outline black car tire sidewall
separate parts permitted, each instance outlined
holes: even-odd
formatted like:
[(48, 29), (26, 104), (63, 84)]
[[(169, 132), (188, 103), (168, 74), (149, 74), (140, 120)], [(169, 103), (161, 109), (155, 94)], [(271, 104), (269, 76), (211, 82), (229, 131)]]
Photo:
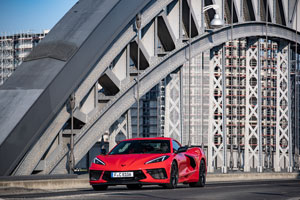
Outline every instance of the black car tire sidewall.
[[(173, 162), (171, 166), (170, 175), (170, 183), (165, 185), (165, 188), (172, 189), (176, 188), (178, 183), (178, 168), (176, 162)], [(175, 175), (175, 181), (174, 178), (174, 174), (172, 173), (177, 173)], [(174, 171), (175, 169), (175, 172)]]

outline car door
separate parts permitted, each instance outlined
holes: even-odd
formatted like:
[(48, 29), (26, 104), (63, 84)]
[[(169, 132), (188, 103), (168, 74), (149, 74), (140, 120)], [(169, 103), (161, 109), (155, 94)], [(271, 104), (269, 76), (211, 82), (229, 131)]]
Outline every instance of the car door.
[[(177, 153), (175, 156), (176, 161), (177, 159), (178, 165), (179, 178), (185, 176), (187, 172), (187, 158), (184, 154), (184, 152), (182, 153)], [(179, 148), (181, 146), (177, 141), (173, 140), (172, 139), (173, 152), (176, 152)]]

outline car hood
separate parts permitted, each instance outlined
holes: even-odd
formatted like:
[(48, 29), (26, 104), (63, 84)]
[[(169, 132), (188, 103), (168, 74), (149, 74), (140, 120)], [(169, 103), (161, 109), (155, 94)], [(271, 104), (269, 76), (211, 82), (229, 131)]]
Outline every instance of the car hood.
[(159, 157), (162, 156), (167, 155), (169, 154), (126, 154), (124, 155), (114, 155), (96, 156), (100, 159), (105, 163), (107, 167), (114, 170), (119, 169), (117, 170), (133, 169), (131, 168), (137, 169), (142, 168), (145, 164), (146, 162)]

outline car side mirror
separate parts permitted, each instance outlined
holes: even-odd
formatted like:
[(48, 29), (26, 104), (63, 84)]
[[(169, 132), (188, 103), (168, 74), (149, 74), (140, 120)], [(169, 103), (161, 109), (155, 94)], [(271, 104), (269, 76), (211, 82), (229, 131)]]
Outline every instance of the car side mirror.
[(107, 153), (106, 149), (101, 149), (101, 153), (102, 155), (106, 155)]
[(189, 147), (183, 146), (185, 147), (181, 147), (176, 151), (177, 155), (179, 153), (186, 152), (188, 148)]

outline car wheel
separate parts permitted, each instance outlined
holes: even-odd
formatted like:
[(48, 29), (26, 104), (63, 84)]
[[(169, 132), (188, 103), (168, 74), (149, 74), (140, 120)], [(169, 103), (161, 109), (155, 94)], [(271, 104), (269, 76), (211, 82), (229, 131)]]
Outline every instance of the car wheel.
[(108, 187), (107, 185), (92, 185), (93, 189), (96, 191), (106, 190)]
[(192, 187), (204, 187), (206, 182), (206, 168), (204, 160), (201, 160), (200, 164), (199, 173), (199, 178), (198, 182), (190, 183), (188, 184)]
[(172, 189), (176, 188), (178, 183), (178, 176), (179, 178), (178, 172), (178, 168), (176, 163), (174, 162), (173, 162), (171, 167), (170, 178), (170, 183), (166, 184), (165, 187), (165, 188)]
[(131, 190), (138, 189), (142, 188), (142, 185), (140, 184), (131, 184), (127, 185), (127, 188)]

